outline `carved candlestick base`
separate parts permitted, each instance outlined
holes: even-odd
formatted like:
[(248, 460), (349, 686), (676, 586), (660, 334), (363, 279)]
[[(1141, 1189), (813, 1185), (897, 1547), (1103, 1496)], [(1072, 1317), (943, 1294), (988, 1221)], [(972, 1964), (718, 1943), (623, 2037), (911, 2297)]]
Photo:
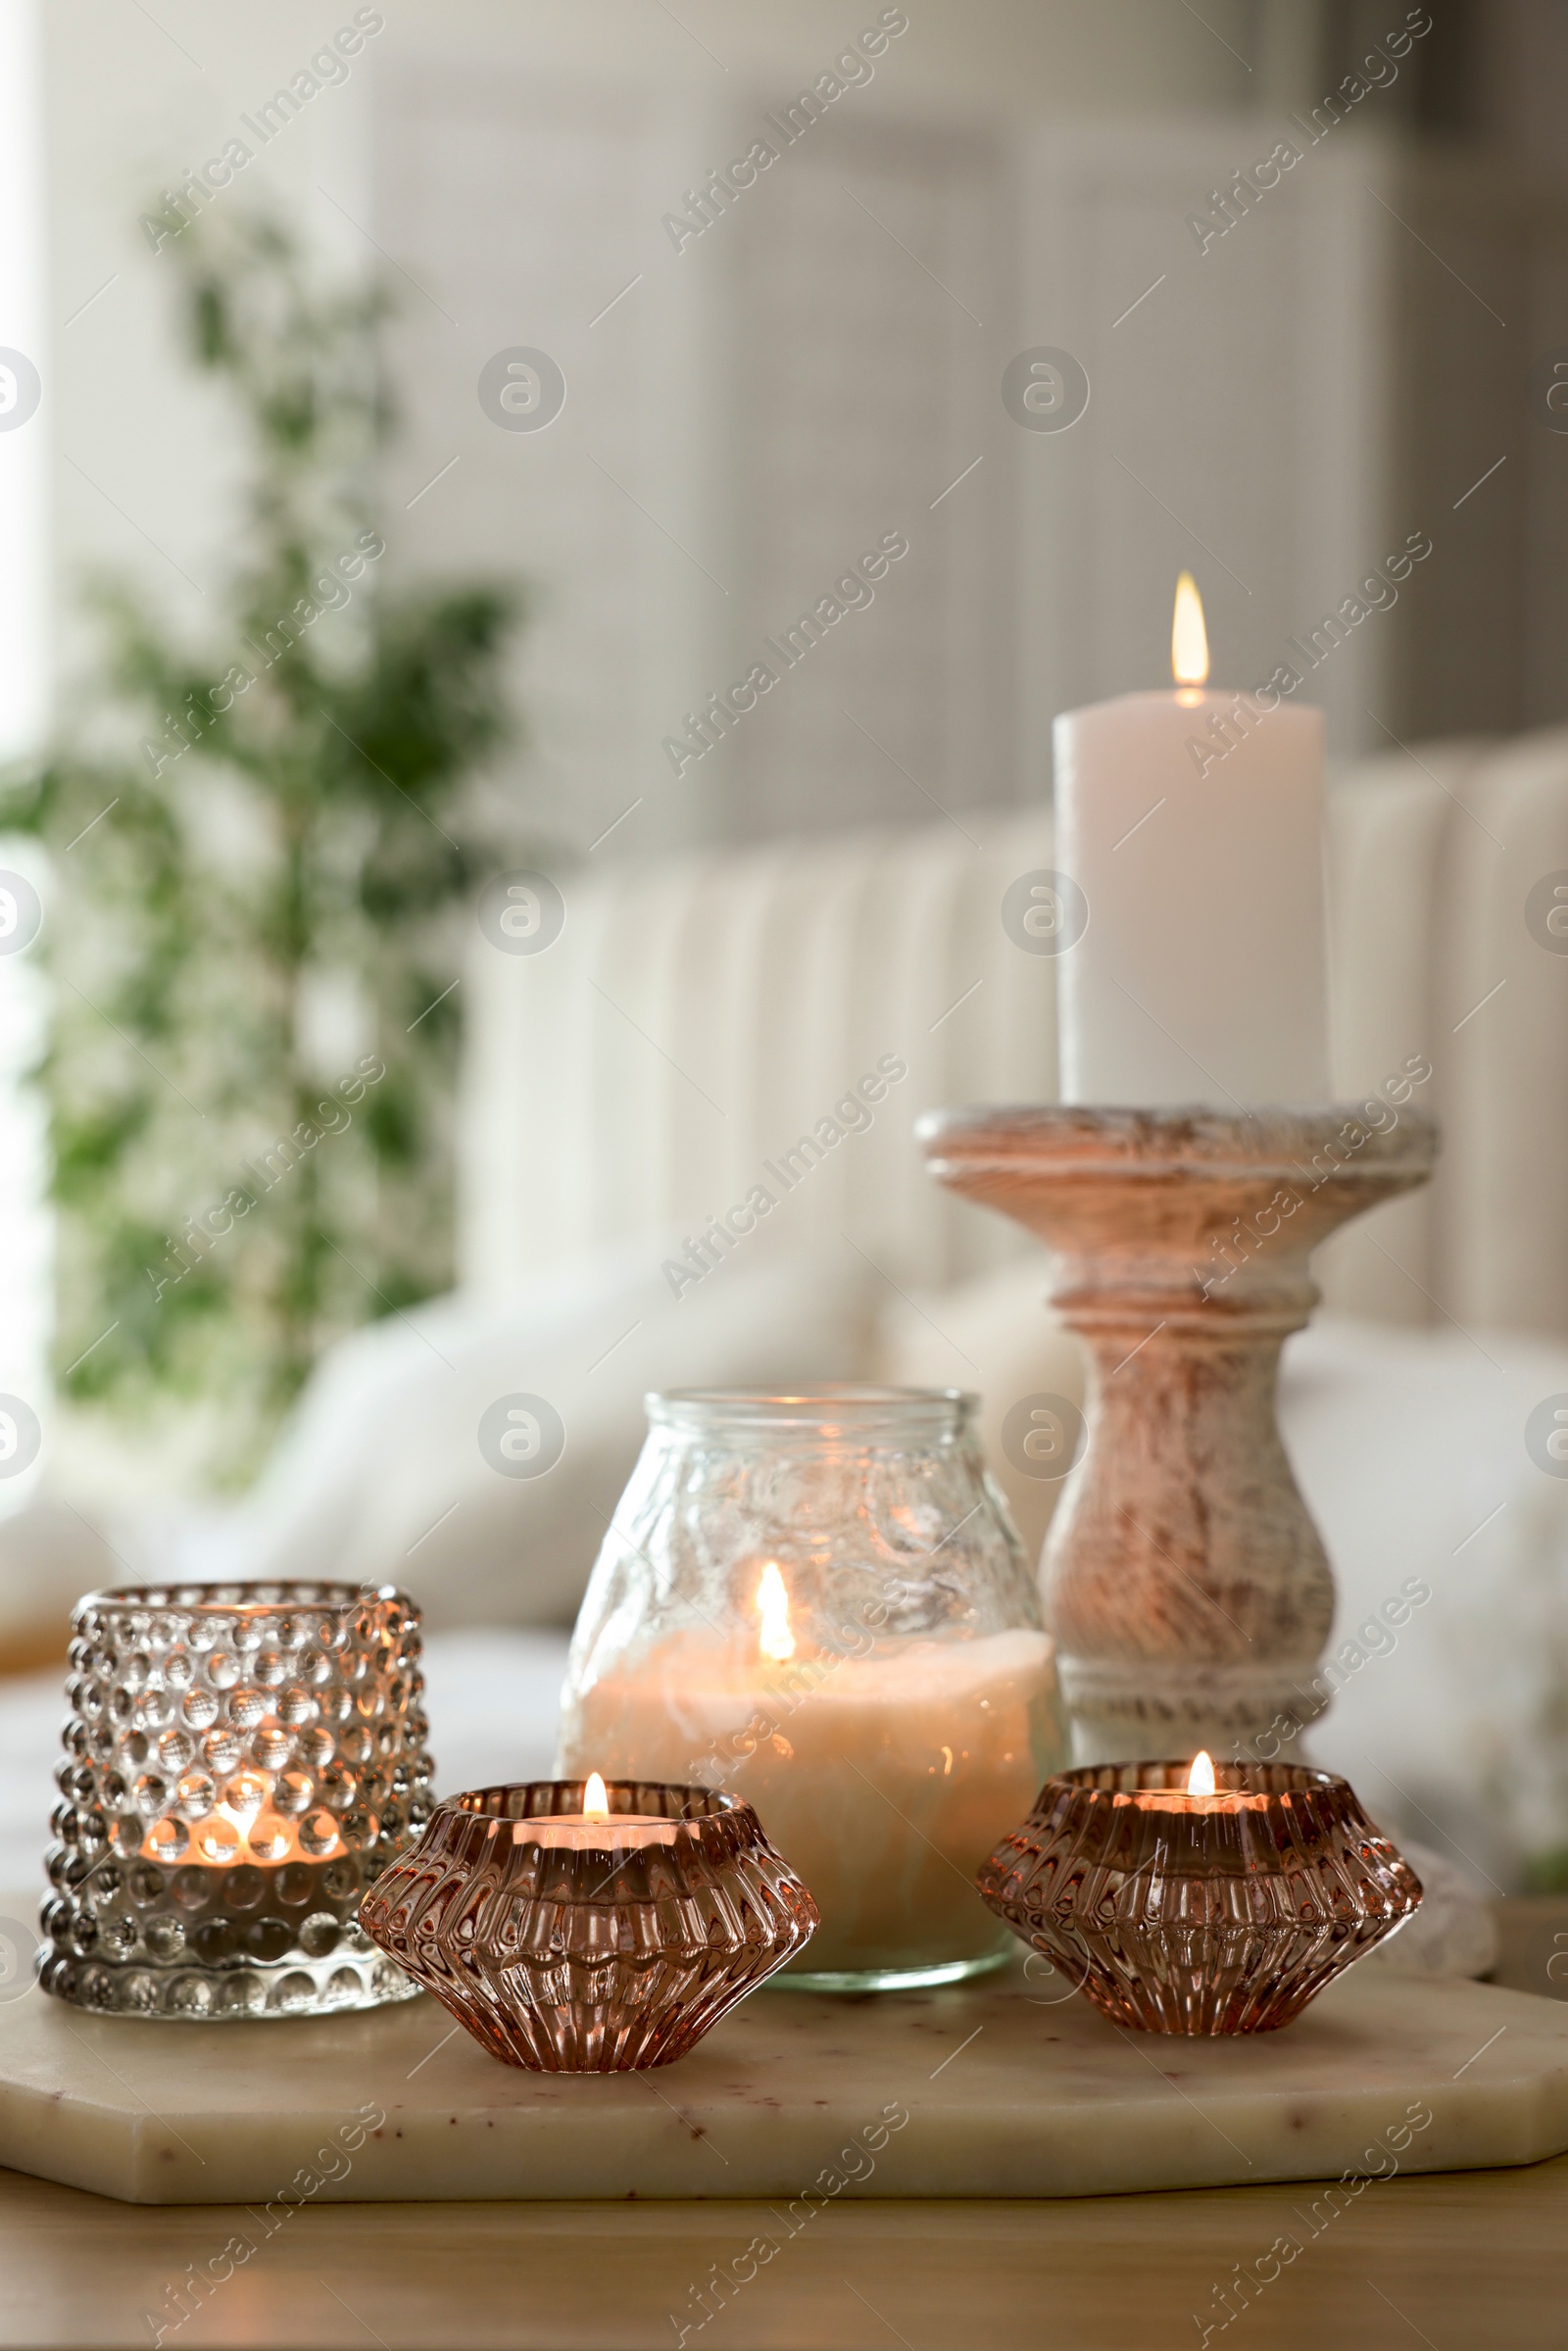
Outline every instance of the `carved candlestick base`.
[[(1042, 1563), (1044, 1592), (1080, 1763), (1187, 1755), (1201, 1745), (1226, 1757), (1285, 1721), (1301, 1728), (1327, 1703), (1311, 1683), (1334, 1614), (1332, 1571), (1281, 1444), (1274, 1416), (1275, 1374), (1283, 1339), (1306, 1322), (1319, 1295), (1306, 1269), (1309, 1250), (1351, 1216), (1427, 1179), (1438, 1145), (1433, 1123), (1407, 1108), (1374, 1130), (1354, 1106), (1230, 1115), (1199, 1109), (983, 1108), (928, 1113), (918, 1129), (933, 1176), (954, 1190), (1012, 1216), (1056, 1252), (1048, 1298), (1089, 1350), (1088, 1445), (1054, 1517)], [(1294, 1737), (1270, 1750), (1289, 1760)]]

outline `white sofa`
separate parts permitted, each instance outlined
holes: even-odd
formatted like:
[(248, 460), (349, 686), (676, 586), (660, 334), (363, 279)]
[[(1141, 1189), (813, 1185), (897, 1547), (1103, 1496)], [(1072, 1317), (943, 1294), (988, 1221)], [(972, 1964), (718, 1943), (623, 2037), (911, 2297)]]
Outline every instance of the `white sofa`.
[[(1018, 952), (1001, 927), (1000, 900), (1017, 873), (1052, 864), (1052, 822), (1044, 809), (934, 823), (916, 830), (814, 838), (564, 878), (567, 922), (546, 954), (506, 955), (476, 932), (466, 982), (469, 1025), (462, 1136), (462, 1278), (473, 1289), (514, 1291), (579, 1250), (681, 1227), (728, 1204), (879, 1055), (895, 1051), (910, 1065), (869, 1133), (856, 1138), (786, 1203), (792, 1235), (850, 1234), (895, 1282), (944, 1286), (1003, 1261), (1022, 1246), (999, 1221), (935, 1190), (908, 1139), (918, 1109), (959, 1102), (1053, 1100), (1055, 1091), (1054, 960)], [(1421, 1053), (1435, 1067), (1422, 1101), (1445, 1126), (1443, 1166), (1435, 1185), (1350, 1232), (1323, 1275), (1330, 1303), (1379, 1320), (1425, 1324), (1445, 1317), (1568, 1338), (1568, 1227), (1551, 1175), (1568, 1167), (1568, 958), (1544, 952), (1525, 929), (1525, 900), (1540, 877), (1568, 863), (1568, 733), (1491, 748), (1446, 745), (1392, 754), (1335, 779), (1327, 854), (1334, 1087), (1350, 1098)]]
[[(647, 1387), (868, 1377), (978, 1387), (996, 1467), (1030, 1543), (1041, 1540), (1056, 1489), (1022, 1477), (993, 1443), (1006, 1407), (1027, 1393), (1078, 1391), (1077, 1351), (1039, 1307), (1040, 1268), (1017, 1234), (932, 1187), (909, 1138), (918, 1111), (948, 1102), (1050, 1099), (1054, 1091), (1054, 961), (1017, 951), (999, 919), (1006, 885), (1052, 860), (1050, 817), (1038, 809), (563, 875), (565, 927), (545, 953), (505, 953), (476, 927), (465, 987), (469, 1024), (461, 1125), (461, 1290), (359, 1335), (322, 1364), (270, 1470), (241, 1511), (185, 1546), (183, 1572), (348, 1573), (406, 1583), (422, 1600), (437, 1641), (465, 1626), (565, 1627), (637, 1446)], [(1443, 1173), (1430, 1192), (1382, 1209), (1324, 1252), (1325, 1318), (1287, 1354), (1281, 1418), (1341, 1577), (1341, 1644), (1411, 1577), (1431, 1589), (1391, 1651), (1365, 1646), (1316, 1742), (1418, 1834), (1436, 1823), (1499, 1883), (1568, 1837), (1568, 1486), (1542, 1474), (1523, 1448), (1524, 1417), (1543, 1396), (1568, 1390), (1568, 962), (1526, 929), (1528, 892), (1568, 860), (1568, 735), (1394, 754), (1335, 781), (1328, 846), (1334, 1084), (1348, 1099), (1419, 1054), (1434, 1072), (1418, 1099), (1445, 1126)], [(170, 1537), (152, 1556), (133, 1526), (110, 1529), (116, 1560), (38, 1539), (36, 1522), (0, 1534), (0, 1628), (51, 1618), (86, 1582), (170, 1563)], [(484, 1410), (512, 1394), (543, 1395), (563, 1417), (566, 1449), (547, 1477), (499, 1476), (477, 1439)], [(706, 1221), (763, 1185), (777, 1201), (726, 1254), (698, 1255)], [(519, 1746), (540, 1744), (536, 1687), (516, 1729)]]

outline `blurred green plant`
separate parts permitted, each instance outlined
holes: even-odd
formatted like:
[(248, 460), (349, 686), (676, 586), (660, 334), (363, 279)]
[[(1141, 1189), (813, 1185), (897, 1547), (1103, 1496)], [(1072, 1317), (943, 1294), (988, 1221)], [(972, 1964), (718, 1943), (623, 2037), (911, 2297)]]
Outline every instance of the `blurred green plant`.
[(448, 1143), (457, 1024), (458, 916), (486, 850), (472, 772), (509, 735), (500, 663), (521, 605), (515, 589), (483, 583), (394, 594), (378, 581), (384, 545), (371, 520), (375, 461), (392, 422), (375, 369), (380, 292), (318, 286), (276, 222), (204, 220), (173, 243), (192, 356), (238, 414), (247, 466), (242, 553), (198, 641), (161, 622), (139, 583), (101, 584), (91, 596), (103, 648), (64, 744), (0, 787), (0, 826), (36, 835), (50, 854), (54, 878), (42, 949), (57, 991), (50, 1040), (39, 1072), (49, 1110), (57, 1236), (57, 1375), (63, 1396), (134, 1424), (200, 1410), (203, 1474), (221, 1487), (250, 1472), (322, 1347), (354, 1326), (429, 1295), (450, 1280), (451, 1182)]
[(1539, 1852), (1527, 1858), (1523, 1874), (1523, 1889), (1528, 1893), (1540, 1895), (1568, 1895), (1568, 1845), (1547, 1851)]

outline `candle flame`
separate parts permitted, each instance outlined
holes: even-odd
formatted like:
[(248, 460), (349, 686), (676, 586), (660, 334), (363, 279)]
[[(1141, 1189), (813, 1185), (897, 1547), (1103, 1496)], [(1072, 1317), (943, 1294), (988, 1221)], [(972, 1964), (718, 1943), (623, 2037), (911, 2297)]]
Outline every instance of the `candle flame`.
[(584, 1791), (583, 1808), (585, 1819), (609, 1819), (610, 1811), (607, 1789), (602, 1776), (595, 1772), (589, 1775)]
[(1172, 636), (1172, 673), (1179, 686), (1201, 686), (1208, 679), (1209, 658), (1202, 605), (1199, 590), (1190, 572), (1182, 570), (1176, 587)]
[(1200, 1749), (1193, 1761), (1189, 1778), (1187, 1793), (1197, 1795), (1213, 1795), (1217, 1789), (1213, 1762), (1207, 1751)]
[(791, 1627), (788, 1594), (779, 1566), (769, 1561), (763, 1568), (757, 1592), (757, 1603), (760, 1617), (759, 1645), (761, 1655), (770, 1661), (783, 1663), (795, 1654), (796, 1642)]

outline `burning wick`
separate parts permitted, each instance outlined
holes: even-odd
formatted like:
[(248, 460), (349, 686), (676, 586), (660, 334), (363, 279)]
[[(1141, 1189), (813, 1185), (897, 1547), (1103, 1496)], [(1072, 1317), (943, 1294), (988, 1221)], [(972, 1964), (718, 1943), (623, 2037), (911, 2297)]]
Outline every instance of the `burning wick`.
[(610, 1810), (605, 1783), (601, 1775), (595, 1772), (589, 1775), (585, 1788), (583, 1800), (583, 1815), (586, 1820), (602, 1820), (610, 1818)]
[(780, 1569), (776, 1563), (770, 1562), (763, 1567), (758, 1590), (757, 1602), (760, 1617), (759, 1643), (761, 1656), (773, 1662), (785, 1662), (796, 1653), (796, 1641), (791, 1628), (788, 1596)]
[(1207, 1751), (1200, 1749), (1193, 1761), (1186, 1791), (1191, 1795), (1213, 1795), (1216, 1791), (1216, 1783), (1213, 1762)]
[(1200, 596), (1191, 573), (1183, 569), (1177, 582), (1173, 619), (1171, 660), (1173, 676), (1183, 691), (1177, 698), (1185, 707), (1196, 707), (1201, 700), (1200, 689), (1208, 676), (1209, 659), (1204, 617)]

